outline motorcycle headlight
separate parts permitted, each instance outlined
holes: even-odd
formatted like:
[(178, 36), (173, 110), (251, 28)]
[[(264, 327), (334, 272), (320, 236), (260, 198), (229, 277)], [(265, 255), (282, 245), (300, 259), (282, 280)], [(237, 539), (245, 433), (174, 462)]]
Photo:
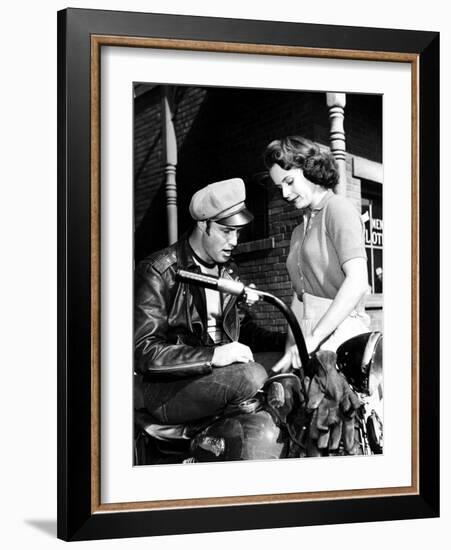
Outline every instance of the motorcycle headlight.
[(382, 335), (375, 344), (369, 364), (368, 369), (368, 392), (370, 396), (377, 391), (379, 392), (379, 399), (383, 398), (382, 397), (383, 377), (382, 356)]
[(380, 332), (375, 331), (366, 333), (353, 337), (342, 344), (337, 350), (337, 363), (339, 368), (356, 391), (369, 396), (378, 390), (380, 394), (379, 398), (382, 398), (382, 342), (383, 338)]

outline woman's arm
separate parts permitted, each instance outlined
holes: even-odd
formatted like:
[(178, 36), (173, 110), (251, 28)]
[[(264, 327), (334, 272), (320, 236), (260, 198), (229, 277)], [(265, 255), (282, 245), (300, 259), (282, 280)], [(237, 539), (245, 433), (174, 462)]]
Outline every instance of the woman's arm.
[(326, 205), (325, 218), (325, 229), (331, 240), (335, 249), (340, 265), (345, 277), (338, 290), (329, 308), (314, 328), (312, 332), (311, 341), (307, 343), (308, 351), (313, 350), (335, 330), (357, 306), (368, 290), (368, 281), (366, 255), (364, 239), (364, 228), (360, 214), (352, 203), (344, 197), (335, 195)]
[(342, 267), (345, 275), (345, 278), (328, 310), (320, 320), (312, 332), (312, 336), (307, 343), (307, 347), (309, 351), (313, 350), (334, 331), (358, 305), (363, 296), (367, 293), (368, 288), (367, 264), (365, 258), (354, 258), (345, 262)]
[[(342, 267), (345, 275), (345, 278), (329, 308), (313, 330), (311, 335), (305, 337), (307, 350), (310, 353), (316, 350), (327, 337), (331, 335), (334, 331), (358, 305), (363, 296), (367, 293), (368, 288), (367, 264), (365, 259), (360, 257), (351, 259), (345, 262)], [(273, 369), (274, 372), (284, 372), (292, 365), (296, 368), (300, 367), (300, 361), (291, 331), (287, 334), (286, 352), (283, 358), (277, 363)], [(292, 308), (298, 320), (302, 318), (302, 309), (303, 305), (295, 295), (292, 302)]]

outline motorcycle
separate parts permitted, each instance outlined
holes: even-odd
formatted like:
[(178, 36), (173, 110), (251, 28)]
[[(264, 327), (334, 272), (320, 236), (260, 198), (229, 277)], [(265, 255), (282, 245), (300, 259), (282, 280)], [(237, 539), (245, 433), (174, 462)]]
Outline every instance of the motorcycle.
[[(224, 415), (178, 425), (162, 425), (155, 421), (145, 409), (135, 407), (134, 465), (245, 460), (263, 460), (314, 456), (354, 454), (365, 455), (383, 453), (383, 433), (382, 412), (383, 397), (382, 382), (382, 333), (375, 331), (359, 335), (344, 342), (335, 352), (325, 352), (309, 356), (301, 329), (292, 311), (282, 300), (267, 292), (245, 286), (241, 281), (218, 278), (179, 269), (177, 276), (180, 281), (244, 298), (248, 291), (280, 310), (287, 321), (298, 349), (302, 367), (292, 372), (270, 376), (256, 396)], [(317, 407), (327, 392), (324, 386), (332, 379), (347, 383), (342, 386), (351, 389), (351, 401), (358, 404), (343, 414), (329, 406), (328, 414), (339, 414), (340, 420), (332, 420), (332, 429), (322, 429)], [(142, 376), (134, 375), (135, 404), (141, 402)], [(316, 384), (321, 391), (314, 393), (311, 388)], [(322, 370), (324, 375), (321, 380), (315, 373)]]

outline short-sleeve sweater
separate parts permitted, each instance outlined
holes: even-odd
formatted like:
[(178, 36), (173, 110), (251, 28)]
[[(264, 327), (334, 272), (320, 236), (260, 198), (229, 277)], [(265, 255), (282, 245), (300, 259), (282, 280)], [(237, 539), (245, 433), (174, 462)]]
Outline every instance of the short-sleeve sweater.
[(354, 258), (367, 258), (364, 243), (364, 227), (359, 213), (354, 205), (345, 197), (335, 194), (330, 189), (314, 209), (306, 209), (303, 214), (303, 222), (294, 229), (291, 239), (290, 249), (287, 261), (287, 267), (294, 290), (301, 300), (304, 292), (325, 298), (334, 299), (345, 277), (342, 267), (345, 262)]

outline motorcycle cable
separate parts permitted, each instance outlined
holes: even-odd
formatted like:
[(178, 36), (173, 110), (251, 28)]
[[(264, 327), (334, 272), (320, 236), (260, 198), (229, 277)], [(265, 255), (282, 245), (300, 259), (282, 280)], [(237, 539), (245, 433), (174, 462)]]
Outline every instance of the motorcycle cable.
[(302, 366), (301, 369), (296, 369), (296, 373), (301, 382), (301, 387), (305, 398), (304, 379), (304, 370), (310, 361), (310, 357), (307, 351), (304, 337), (298, 322), (293, 312), (282, 300), (267, 292), (251, 287), (245, 286), (241, 281), (216, 277), (179, 269), (177, 272), (177, 277), (180, 281), (240, 297), (244, 296), (247, 292), (256, 294), (261, 300), (271, 304), (281, 311), (287, 322), (292, 332), (295, 343), (298, 349)]

